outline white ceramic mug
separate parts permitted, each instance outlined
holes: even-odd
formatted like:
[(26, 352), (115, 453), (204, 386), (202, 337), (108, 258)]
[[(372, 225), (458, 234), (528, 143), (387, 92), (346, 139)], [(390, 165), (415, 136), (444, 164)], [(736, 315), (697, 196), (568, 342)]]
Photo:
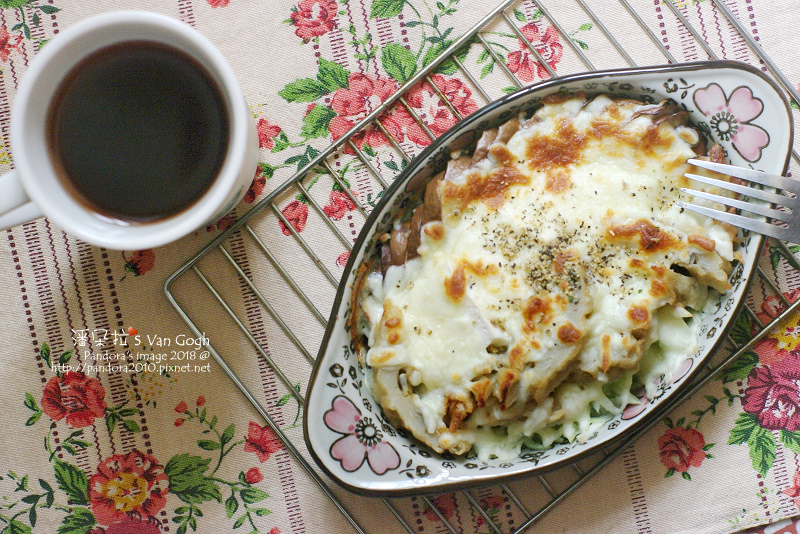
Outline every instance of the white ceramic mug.
[[(10, 131), (14, 170), (0, 177), (0, 228), (8, 228), (37, 218), (43, 215), (69, 233), (89, 243), (107, 248), (132, 250), (156, 247), (180, 238), (228, 213), (242, 198), (252, 182), (258, 166), (258, 140), (253, 117), (232, 70), (219, 50), (199, 32), (176, 19), (150, 12), (122, 11), (98, 15), (74, 24), (47, 43), (32, 61), (21, 82), (13, 104)], [(77, 64), (96, 51), (121, 42), (143, 40), (163, 43), (184, 52), (200, 63), (216, 81), (227, 108), (229, 135), (227, 151), (218, 174), (206, 192), (189, 207), (164, 219), (143, 223), (128, 223), (102, 216), (74, 197), (59, 178), (48, 154), (47, 124), (50, 104), (61, 83)]]

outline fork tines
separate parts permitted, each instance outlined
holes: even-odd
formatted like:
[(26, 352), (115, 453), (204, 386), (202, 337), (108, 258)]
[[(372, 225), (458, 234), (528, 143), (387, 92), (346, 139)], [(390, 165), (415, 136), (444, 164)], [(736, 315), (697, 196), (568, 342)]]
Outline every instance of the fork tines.
[[(733, 198), (686, 188), (680, 188), (683, 192), (737, 209), (776, 220), (790, 223), (798, 219), (795, 210), (800, 209), (800, 200), (773, 190), (784, 190), (796, 196), (800, 191), (800, 182), (786, 177), (728, 165), (694, 159), (690, 159), (687, 163), (773, 189), (771, 191), (690, 173), (684, 175), (690, 179), (739, 194), (747, 199)], [(747, 230), (784, 240), (796, 242), (800, 236), (800, 228), (794, 229), (775, 225), (745, 216), (678, 201), (679, 206)], [(787, 210), (775, 209), (771, 206), (788, 208)]]

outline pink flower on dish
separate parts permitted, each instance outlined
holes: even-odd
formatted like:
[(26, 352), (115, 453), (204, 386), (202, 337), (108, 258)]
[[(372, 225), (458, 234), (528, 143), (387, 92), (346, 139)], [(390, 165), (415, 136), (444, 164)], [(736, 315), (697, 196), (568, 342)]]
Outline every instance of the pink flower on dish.
[(390, 470), (396, 469), (401, 464), (399, 455), (392, 445), (382, 440), (383, 436), (381, 431), (371, 418), (363, 417), (359, 409), (347, 398), (343, 396), (338, 396), (333, 400), (332, 408), (325, 413), (323, 418), (326, 426), (333, 431), (345, 435), (333, 443), (330, 450), (332, 457), (340, 462), (344, 471), (353, 472), (360, 468), (366, 459), (367, 463), (375, 474), (382, 475)]
[(627, 405), (624, 409), (621, 416), (621, 420), (627, 420), (635, 418), (645, 411), (650, 402), (646, 395), (645, 387), (643, 387), (635, 393), (637, 395), (638, 403), (632, 403)]
[[(558, 31), (550, 25), (542, 33), (539, 22), (531, 22), (520, 28), (521, 32), (551, 69), (555, 70), (563, 55), (563, 46), (560, 42)], [(520, 49), (508, 54), (506, 62), (508, 69), (524, 82), (533, 82), (537, 76), (541, 79), (547, 79), (551, 77), (548, 71), (531, 52), (526, 43), (518, 39)]]
[(670, 381), (671, 384), (674, 384), (689, 373), (693, 366), (693, 361), (691, 358), (687, 358), (682, 361), (674, 371)]
[(754, 97), (749, 87), (737, 87), (728, 98), (722, 88), (717, 83), (712, 83), (705, 88), (695, 91), (693, 98), (696, 105), (700, 111), (706, 117), (713, 132), (720, 139), (724, 141), (731, 141), (734, 149), (747, 161), (754, 162), (760, 159), (762, 149), (769, 144), (769, 134), (760, 127), (749, 123), (760, 116), (763, 110), (763, 104), (761, 100)]

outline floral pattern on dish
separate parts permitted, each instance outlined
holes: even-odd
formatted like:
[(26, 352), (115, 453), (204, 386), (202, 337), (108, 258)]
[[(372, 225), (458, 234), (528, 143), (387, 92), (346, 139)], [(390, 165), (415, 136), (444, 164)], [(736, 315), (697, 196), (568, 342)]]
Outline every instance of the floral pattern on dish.
[(748, 162), (755, 162), (760, 159), (762, 151), (769, 143), (769, 134), (761, 127), (750, 123), (762, 114), (764, 107), (763, 102), (754, 96), (750, 88), (743, 86), (735, 88), (728, 97), (720, 85), (713, 83), (704, 88), (695, 91), (693, 98), (699, 110), (707, 118), (712, 131), (720, 140), (730, 141), (734, 149)]
[(361, 412), (348, 397), (338, 396), (332, 400), (331, 409), (324, 414), (324, 423), (330, 429), (344, 436), (335, 441), (331, 447), (331, 456), (341, 463), (342, 468), (349, 472), (357, 471), (366, 460), (371, 470), (378, 475), (382, 475), (388, 471), (396, 469), (400, 466), (400, 458), (397, 452), (391, 444), (383, 440), (383, 434), (371, 417), (363, 417)]
[[(639, 400), (609, 420), (585, 442), (559, 442), (548, 448), (524, 449), (517, 459), (480, 461), (472, 451), (461, 457), (435, 454), (414, 441), (406, 431), (389, 426), (364, 383), (365, 368), (354, 364), (356, 338), (350, 331), (353, 279), (356, 269), (371, 253), (382, 231), (389, 227), (404, 207), (414, 202), (415, 190), (447, 160), (451, 151), (465, 148), (481, 131), (499, 125), (521, 112), (535, 111), (544, 96), (554, 93), (601, 92), (651, 103), (670, 98), (685, 109), (707, 135), (715, 135), (703, 120), (707, 117), (694, 100), (709, 102), (711, 79), (723, 89), (724, 104), (733, 104), (740, 120), (759, 130), (770, 121), (770, 142), (758, 149), (770, 158), (761, 157), (766, 172), (782, 172), (776, 165), (784, 163), (790, 140), (790, 111), (775, 87), (767, 87), (758, 73), (727, 63), (721, 67), (689, 66), (641, 69), (636, 72), (595, 73), (547, 81), (472, 114), (452, 130), (448, 130), (405, 168), (392, 187), (386, 190), (352, 251), (334, 308), (334, 319), (329, 325), (310, 387), (306, 418), (306, 438), (313, 456), (338, 482), (355, 491), (368, 493), (389, 491), (394, 494), (437, 491), (483, 481), (500, 481), (506, 476), (550, 468), (575, 459), (623, 435), (628, 435), (638, 425), (654, 421), (655, 413), (674, 401), (676, 393), (684, 389), (726, 332), (750, 278), (749, 269), (763, 242), (756, 236), (745, 239), (740, 249), (744, 260), (730, 276), (732, 289), (712, 304), (698, 327), (698, 351), (687, 355), (674, 370), (659, 378), (655, 387), (638, 393)], [(358, 439), (355, 423), (367, 419), (390, 455), (393, 467), (396, 455), (399, 468), (393, 470), (379, 465), (380, 457), (370, 458), (363, 442)], [(719, 139), (732, 163), (741, 165), (746, 161), (732, 143), (742, 145), (743, 137)], [(743, 109), (744, 95), (764, 106), (756, 117), (751, 108)], [(786, 121), (784, 130), (774, 128), (774, 121)], [(335, 411), (346, 415), (335, 421), (330, 417)], [(349, 378), (342, 376), (344, 367), (350, 368)], [(309, 425), (322, 430), (309, 433)], [(371, 463), (371, 469), (362, 469), (363, 463)], [(747, 86), (747, 93), (735, 89)]]

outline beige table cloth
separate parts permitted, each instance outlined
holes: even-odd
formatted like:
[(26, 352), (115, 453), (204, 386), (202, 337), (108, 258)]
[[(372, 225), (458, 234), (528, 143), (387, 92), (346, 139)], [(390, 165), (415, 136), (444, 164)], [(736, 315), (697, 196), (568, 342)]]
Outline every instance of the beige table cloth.
[[(261, 151), (251, 190), (233, 213), (173, 244), (153, 250), (109, 250), (88, 246), (42, 218), (6, 231), (0, 241), (0, 323), (4, 331), (0, 375), (0, 533), (104, 534), (178, 532), (339, 533), (355, 529), (315, 484), (220, 368), (165, 297), (163, 285), (168, 276), (392, 93), (408, 70), (422, 67), (495, 7), (494, 1), (443, 0), (0, 0), (0, 171), (14, 168), (8, 125), (16, 88), (36, 51), (69, 25), (98, 13), (121, 9), (144, 9), (169, 15), (196, 28), (218, 46), (235, 70), (257, 123)], [(499, 488), (480, 488), (470, 494), (485, 512), (484, 516), (460, 493), (391, 500), (413, 532), (494, 532), (657, 533), (795, 532), (800, 503), (800, 368), (798, 318), (790, 315), (760, 344), (536, 522), (528, 523), (524, 512)], [(634, 21), (637, 15), (678, 62), (709, 58), (666, 2), (670, 2), (719, 56), (765, 66), (711, 0), (584, 0), (639, 66), (667, 63), (665, 55)], [(338, 278), (348, 249), (325, 233), (322, 217), (329, 217), (348, 239), (355, 239), (363, 219), (340, 184), (324, 177), (280, 197), (252, 222), (256, 234), (300, 280), (312, 267), (287, 225), (303, 237)], [(181, 306), (298, 447), (303, 449), (301, 406), (192, 271), (177, 278), (172, 291)], [(558, 75), (588, 70), (567, 38), (599, 69), (626, 66), (594, 18), (575, 0), (551, 0), (541, 6), (525, 0), (505, 11)], [(312, 370), (220, 253), (202, 259), (200, 270), (228, 300), (263, 351), (274, 358), (303, 395)], [(727, 6), (795, 87), (799, 84), (800, 3), (795, 0), (725, 0)], [(320, 345), (320, 323), (284, 297), (285, 285), (250, 236), (239, 233), (228, 238), (226, 249), (313, 350)], [(480, 35), (497, 45), (497, 57), (476, 51), (462, 61), (497, 97), (511, 86), (498, 63), (502, 62), (525, 85), (551, 76), (503, 25), (492, 23)], [(332, 490), (366, 533), (404, 532), (383, 501), (353, 495), (331, 484)], [(458, 69), (450, 69), (436, 80), (465, 116), (487, 103)], [(798, 274), (770, 247), (765, 250), (764, 270), (791, 302), (800, 290)], [(423, 119), (435, 136), (456, 122), (452, 113), (429, 101), (437, 97), (421, 89), (409, 104), (431, 112)], [(119, 353), (171, 354), (181, 365), (123, 369)], [(340, 164), (341, 181), (364, 206), (374, 206), (377, 189)], [(516, 481), (510, 487), (530, 512), (548, 501), (535, 479)], [(756, 314), (766, 323), (781, 312), (781, 302), (765, 285), (754, 289)], [(309, 293), (325, 317), (333, 300), (334, 285), (309, 274)], [(404, 149), (414, 154), (431, 141), (410, 124), (399, 125)], [(363, 151), (379, 151), (389, 144), (379, 131), (356, 140)], [(334, 64), (347, 74), (347, 81), (332, 86), (319, 72)], [(383, 164), (389, 177), (402, 165), (397, 158)]]

